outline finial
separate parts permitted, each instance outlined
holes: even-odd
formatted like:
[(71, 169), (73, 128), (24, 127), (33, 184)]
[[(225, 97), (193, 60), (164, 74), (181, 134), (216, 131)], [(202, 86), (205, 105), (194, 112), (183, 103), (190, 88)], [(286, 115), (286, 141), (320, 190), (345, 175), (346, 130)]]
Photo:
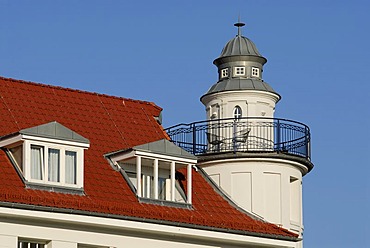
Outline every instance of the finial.
[(240, 13), (238, 17), (238, 22), (233, 25), (236, 26), (238, 29), (238, 36), (241, 36), (241, 27), (245, 26), (245, 23), (242, 23), (240, 20)]

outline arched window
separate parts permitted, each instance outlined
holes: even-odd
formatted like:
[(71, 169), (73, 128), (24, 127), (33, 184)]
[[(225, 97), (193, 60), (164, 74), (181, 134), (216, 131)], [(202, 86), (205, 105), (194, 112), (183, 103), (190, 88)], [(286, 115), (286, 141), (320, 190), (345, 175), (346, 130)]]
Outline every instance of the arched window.
[(239, 106), (235, 106), (233, 113), (234, 120), (235, 119), (240, 119), (242, 116), (242, 111), (240, 107)]

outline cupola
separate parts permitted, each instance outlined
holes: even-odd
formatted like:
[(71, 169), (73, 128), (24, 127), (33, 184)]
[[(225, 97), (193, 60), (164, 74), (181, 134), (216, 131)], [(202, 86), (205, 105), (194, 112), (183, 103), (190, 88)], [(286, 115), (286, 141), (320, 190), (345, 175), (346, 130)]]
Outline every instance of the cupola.
[(262, 76), (263, 70), (263, 66), (268, 60), (261, 55), (256, 46), (249, 38), (245, 37), (241, 34), (241, 28), (246, 24), (239, 22), (233, 25), (238, 28), (237, 36), (227, 42), (218, 58), (212, 62), (218, 67), (218, 80), (201, 98), (202, 103), (206, 106), (207, 112), (207, 119), (224, 118), (231, 118), (235, 117), (235, 112), (240, 117), (254, 116), (273, 117), (275, 105), (281, 98), (279, 94), (267, 83), (263, 81)]

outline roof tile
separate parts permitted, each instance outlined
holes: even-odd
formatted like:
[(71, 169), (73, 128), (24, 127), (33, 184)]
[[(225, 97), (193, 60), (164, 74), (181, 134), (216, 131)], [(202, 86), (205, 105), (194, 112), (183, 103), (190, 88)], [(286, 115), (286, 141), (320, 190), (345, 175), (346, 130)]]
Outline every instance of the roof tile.
[[(152, 103), (148, 102), (81, 91), (5, 78), (0, 78), (0, 117), (0, 136), (10, 134), (24, 129), (54, 121), (58, 122), (90, 140), (90, 148), (85, 151), (85, 166), (84, 187), (85, 195), (74, 195), (30, 189), (26, 189), (23, 182), (7, 157), (4, 151), (0, 151), (0, 201), (67, 209), (135, 217), (146, 219), (154, 219), (212, 227), (229, 229), (289, 237), (298, 236), (275, 225), (256, 220), (235, 208), (210, 185), (201, 174), (193, 170), (193, 200), (192, 209), (186, 209), (140, 203), (120, 173), (112, 169), (109, 163), (103, 158), (104, 154), (167, 138), (162, 128), (153, 117), (160, 114), (161, 108)], [(180, 171), (186, 176), (186, 170)]]

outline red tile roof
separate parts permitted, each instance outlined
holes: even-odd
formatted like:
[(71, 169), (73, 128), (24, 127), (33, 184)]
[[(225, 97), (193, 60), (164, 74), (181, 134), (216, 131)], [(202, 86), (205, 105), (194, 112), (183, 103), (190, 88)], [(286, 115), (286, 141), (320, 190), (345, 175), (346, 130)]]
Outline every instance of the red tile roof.
[(0, 136), (6, 135), (17, 132), (22, 129), (56, 121), (78, 133), (90, 140), (90, 148), (85, 153), (84, 195), (68, 194), (26, 188), (4, 151), (0, 151), (0, 202), (15, 203), (80, 211), (94, 213), (114, 215), (118, 217), (137, 218), (142, 221), (152, 221), (159, 220), (178, 225), (187, 225), (197, 228), (215, 228), (254, 235), (263, 235), (270, 237), (294, 239), (297, 235), (277, 226), (253, 218), (237, 209), (211, 186), (199, 172), (193, 171), (193, 198), (192, 209), (171, 207), (139, 202), (121, 174), (113, 169), (103, 155), (107, 153), (162, 139), (167, 137), (162, 128), (153, 117), (160, 114), (161, 108), (152, 103), (105, 95), (28, 82), (0, 77)]

